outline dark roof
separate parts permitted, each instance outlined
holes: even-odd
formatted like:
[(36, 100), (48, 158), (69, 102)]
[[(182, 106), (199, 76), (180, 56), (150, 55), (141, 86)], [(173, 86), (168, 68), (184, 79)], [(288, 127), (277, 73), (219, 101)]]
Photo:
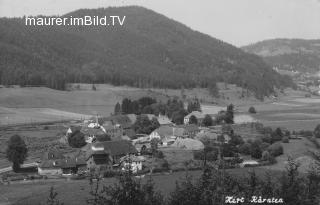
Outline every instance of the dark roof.
[(95, 136), (100, 135), (104, 135), (105, 133), (99, 128), (94, 128), (82, 127), (81, 132), (83, 134), (87, 136), (89, 135), (89, 136), (93, 135)]
[(156, 132), (162, 137), (169, 137), (173, 136), (182, 137), (184, 133), (184, 129), (179, 127), (175, 127), (167, 125), (163, 125), (165, 126), (161, 126), (157, 129), (154, 131)]
[(99, 148), (103, 147), (105, 151), (113, 156), (123, 155), (130, 154), (134, 154), (138, 152), (131, 142), (127, 140), (117, 140), (119, 141), (114, 141), (98, 142), (92, 145), (93, 146), (97, 148)]
[(113, 125), (120, 124), (122, 128), (127, 128), (131, 127), (133, 123), (127, 115), (113, 115), (115, 116), (103, 117), (99, 117), (98, 120), (99, 124), (101, 125), (105, 123), (107, 121), (111, 121)]
[(76, 126), (72, 125), (74, 126), (70, 126), (70, 128), (72, 132), (72, 133), (76, 131), (80, 131), (81, 130), (81, 126)]
[(90, 148), (86, 153), (86, 160), (88, 160), (91, 156), (95, 155), (95, 156), (99, 155), (103, 156), (101, 155), (109, 155), (106, 153), (107, 152), (103, 150), (95, 151)]
[(184, 128), (186, 132), (192, 132), (199, 131), (200, 130), (198, 126), (193, 124), (188, 124), (190, 125), (183, 125), (178, 127), (183, 128)]
[(40, 168), (61, 168), (61, 164), (62, 165), (60, 161), (61, 160), (44, 160), (46, 161), (42, 161), (39, 165)]
[(85, 159), (81, 158), (66, 158), (64, 159), (48, 160), (42, 161), (39, 165), (40, 168), (72, 168), (81, 165), (85, 165), (86, 163)]
[(64, 159), (64, 157), (62, 153), (63, 152), (58, 151), (60, 150), (54, 149), (50, 149), (50, 150), (45, 152), (42, 157), (41, 159), (42, 161), (47, 160), (53, 160), (60, 159)]

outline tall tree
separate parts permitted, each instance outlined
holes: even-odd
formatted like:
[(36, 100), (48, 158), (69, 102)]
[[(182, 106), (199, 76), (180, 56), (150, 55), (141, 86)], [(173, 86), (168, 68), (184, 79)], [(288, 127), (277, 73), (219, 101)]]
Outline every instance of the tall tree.
[(191, 117), (190, 115), (189, 124), (193, 124), (197, 125), (198, 124), (198, 120), (193, 114)]
[(6, 155), (8, 160), (13, 163), (13, 165), (12, 167), (15, 172), (19, 170), (20, 166), (25, 160), (27, 156), (27, 147), (23, 139), (18, 135), (14, 135), (9, 139), (8, 144), (8, 146), (6, 151)]
[(122, 100), (122, 104), (121, 106), (123, 114), (132, 114), (131, 111), (131, 100), (127, 98), (125, 98)]
[(211, 116), (207, 114), (206, 116), (205, 114), (205, 116), (202, 123), (203, 123), (204, 126), (209, 127), (207, 126), (212, 126), (213, 124), (213, 120)]
[(234, 108), (233, 104), (231, 104), (227, 106), (226, 116), (225, 118), (225, 122), (228, 124), (234, 124)]
[(119, 102), (115, 105), (114, 112), (114, 114), (117, 115), (121, 114), (121, 106)]

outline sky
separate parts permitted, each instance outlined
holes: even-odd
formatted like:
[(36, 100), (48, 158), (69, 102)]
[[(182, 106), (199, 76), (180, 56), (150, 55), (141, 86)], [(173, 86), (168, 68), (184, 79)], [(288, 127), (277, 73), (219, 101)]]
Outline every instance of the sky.
[(242, 46), (268, 39), (279, 38), (292, 38), (315, 39), (320, 39), (320, 0), (0, 0), (0, 17), (17, 17), (25, 15), (61, 15), (75, 10), (81, 8), (94, 8), (114, 6), (118, 6), (137, 5), (149, 8), (168, 17), (178, 21), (194, 29), (237, 46)]

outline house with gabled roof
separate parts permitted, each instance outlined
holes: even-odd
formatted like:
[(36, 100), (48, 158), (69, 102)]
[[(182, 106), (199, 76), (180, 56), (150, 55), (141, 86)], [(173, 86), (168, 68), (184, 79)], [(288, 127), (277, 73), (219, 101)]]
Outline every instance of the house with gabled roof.
[(197, 111), (194, 111), (188, 114), (188, 115), (184, 117), (184, 124), (189, 124), (190, 118), (191, 116), (195, 116), (197, 118), (198, 122), (198, 124), (202, 124), (203, 119), (205, 118), (205, 114), (201, 112)]
[(104, 167), (108, 169), (111, 169), (119, 164), (121, 158), (127, 155), (134, 155), (138, 153), (138, 152), (131, 142), (127, 140), (120, 140), (116, 141), (112, 141), (100, 142), (92, 144), (88, 151), (87, 152), (86, 158), (87, 164), (88, 169), (94, 169), (102, 167)]

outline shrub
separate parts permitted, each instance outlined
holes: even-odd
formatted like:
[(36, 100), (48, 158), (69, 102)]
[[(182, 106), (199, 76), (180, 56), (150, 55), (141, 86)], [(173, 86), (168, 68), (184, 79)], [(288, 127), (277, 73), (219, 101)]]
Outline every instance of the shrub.
[(285, 143), (289, 143), (289, 138), (286, 136), (282, 138), (282, 142)]
[(281, 141), (284, 135), (281, 129), (282, 128), (278, 128), (272, 133), (271, 138), (272, 136), (272, 142), (274, 142)]
[(256, 143), (252, 143), (251, 146), (251, 152), (250, 150), (251, 157), (258, 159), (260, 159), (262, 156), (262, 151), (260, 145), (259, 145)]
[(252, 106), (251, 106), (248, 111), (248, 112), (252, 114), (256, 114), (257, 113), (255, 108)]
[(283, 147), (280, 143), (277, 143), (270, 145), (268, 149), (269, 153), (273, 156), (275, 157), (279, 156), (283, 154)]
[(72, 133), (68, 138), (68, 142), (71, 147), (76, 148), (80, 148), (87, 144), (86, 143), (85, 139), (84, 134), (79, 131), (76, 131)]
[(268, 151), (264, 151), (262, 154), (262, 156), (261, 160), (264, 161), (269, 161), (271, 157), (270, 153)]
[(155, 158), (163, 159), (164, 157), (164, 155), (162, 151), (155, 151), (153, 155)]
[(265, 134), (265, 135), (261, 137), (261, 140), (266, 143), (270, 143), (271, 145), (272, 141), (272, 137), (268, 134)]
[(249, 143), (245, 143), (241, 145), (240, 144), (239, 151), (240, 153), (246, 155), (250, 155), (251, 154), (250, 147), (251, 149), (251, 145)]
[(261, 145), (262, 146), (260, 146), (262, 151), (266, 151), (271, 144), (270, 143), (262, 142)]
[(320, 138), (320, 124), (318, 124), (315, 129), (314, 132), (314, 134), (316, 138)]
[(207, 126), (212, 126), (213, 124), (213, 120), (211, 116), (207, 114), (206, 116), (205, 114), (205, 116), (202, 123), (203, 123), (204, 126), (209, 127)]

